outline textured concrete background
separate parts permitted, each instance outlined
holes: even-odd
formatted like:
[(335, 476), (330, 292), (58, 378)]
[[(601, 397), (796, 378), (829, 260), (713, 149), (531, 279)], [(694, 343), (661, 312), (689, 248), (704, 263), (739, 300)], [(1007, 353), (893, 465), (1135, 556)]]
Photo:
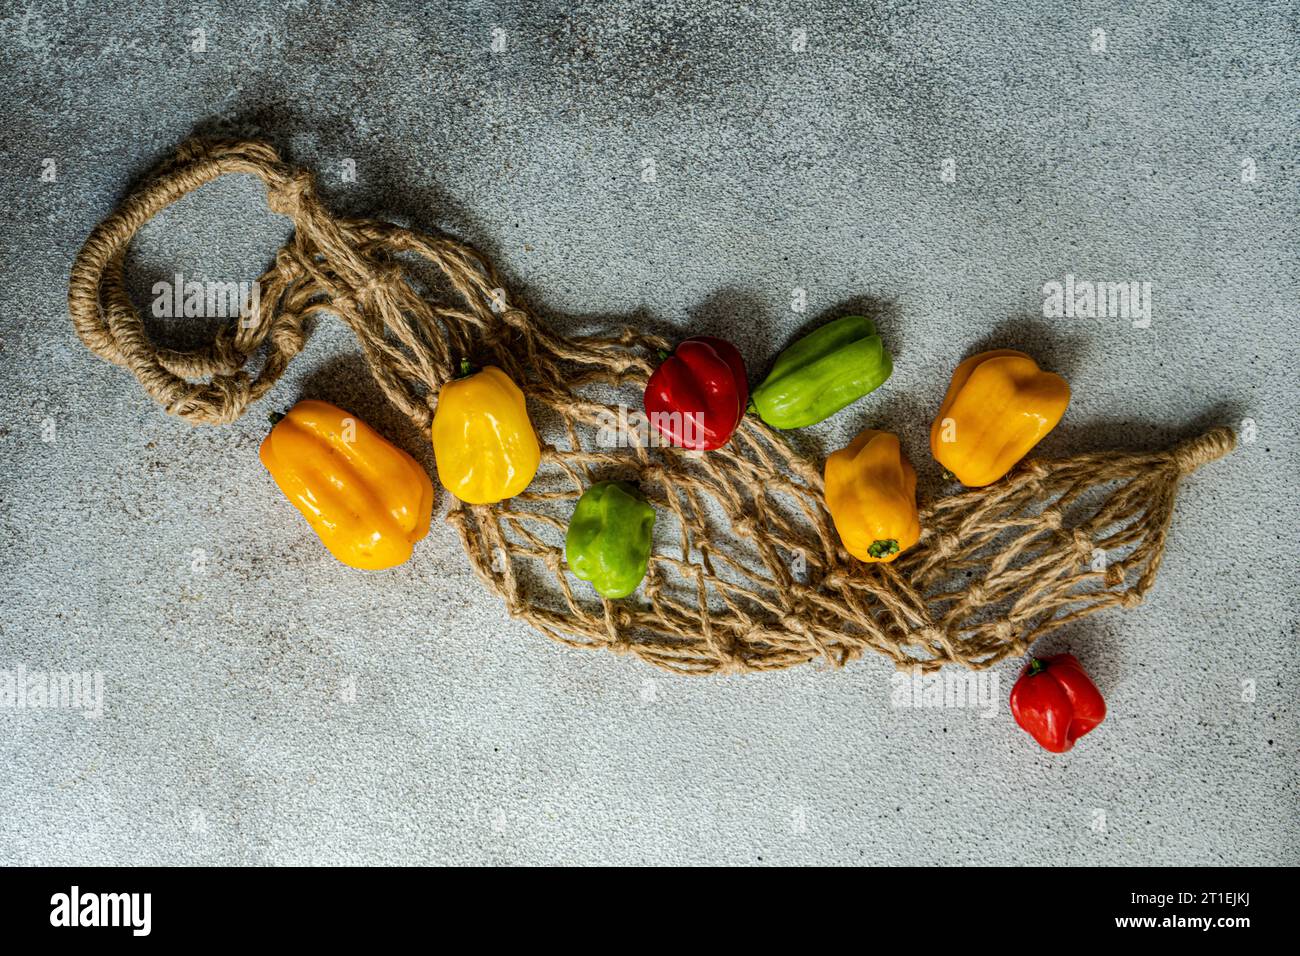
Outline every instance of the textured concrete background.
[[(5, 5), (0, 21), (0, 156), (2, 519), (0, 669), (103, 671), (103, 719), (63, 710), (0, 709), (0, 863), (567, 862), (670, 863), (1300, 863), (1297, 818), (1296, 321), (1298, 33), (1293, 3), (995, 3), (817, 5), (503, 3), (434, 11), (396, 5), (359, 12), (320, 4), (167, 5), (169, 10)], [(472, 576), (450, 528), (440, 521), (407, 566), (362, 576), (333, 562), (257, 463), (260, 413), (225, 429), (194, 429), (161, 413), (128, 374), (94, 358), (74, 338), (65, 308), (67, 270), (81, 241), (143, 171), (194, 130), (260, 132), (316, 171), (335, 208), (446, 229), (485, 248), (539, 312), (569, 331), (635, 321), (732, 336), (758, 375), (795, 329), (863, 304), (877, 309), (898, 370), (884, 390), (799, 439), (811, 453), (834, 447), (868, 422), (899, 431), (929, 482), (923, 434), (955, 362), (983, 344), (1022, 346), (1071, 379), (1075, 401), (1044, 453), (1165, 445), (1210, 423), (1255, 420), (1258, 439), (1185, 484), (1160, 581), (1141, 609), (1100, 615), (1042, 642), (1080, 655), (1108, 696), (1112, 716), (1072, 754), (1053, 759), (1036, 748), (1005, 711), (1015, 665), (1002, 666), (998, 713), (891, 707), (888, 664), (875, 658), (832, 673), (812, 666), (760, 678), (674, 680), (632, 660), (565, 650), (509, 618)], [(152, 222), (134, 244), (129, 268), (142, 304), (159, 278), (253, 279), (287, 233), (251, 179), (209, 186)], [(382, 405), (339, 326), (325, 323), (267, 405), (320, 396), (353, 409), (431, 465), (427, 442)], [(1154, 283), (1154, 321), (1041, 319), (1041, 287), (1066, 275)], [(200, 341), (210, 326), (173, 321), (157, 329), (170, 342)], [(790, 310), (793, 289), (807, 289), (808, 313)]]

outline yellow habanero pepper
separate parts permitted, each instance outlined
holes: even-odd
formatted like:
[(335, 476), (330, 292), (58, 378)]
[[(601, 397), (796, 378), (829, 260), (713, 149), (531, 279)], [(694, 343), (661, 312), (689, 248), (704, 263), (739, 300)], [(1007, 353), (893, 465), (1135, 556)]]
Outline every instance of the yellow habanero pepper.
[(916, 500), (916, 473), (903, 453), (897, 437), (891, 433), (867, 429), (861, 432), (848, 447), (832, 453), (827, 459), (824, 472), (826, 504), (845, 549), (859, 560), (870, 562), (890, 562), (918, 541), (921, 531)]
[(952, 381), (931, 429), (931, 448), (934, 458), (968, 487), (984, 487), (1002, 477), (1059, 422), (1070, 400), (1070, 387), (1060, 375), (1042, 371), (1032, 357), (1018, 351), (1003, 349), (981, 353), (964, 360), (955, 370)]
[(530, 484), (540, 465), (540, 444), (528, 415), (522, 390), (500, 369), (488, 366), (474, 373), (467, 362), (462, 362), (461, 376), (442, 386), (431, 430), (439, 478), (445, 489), (468, 504), (491, 504), (515, 496)]
[(273, 415), (274, 426), (260, 446), (259, 457), (281, 490), (300, 511), (331, 553), (342, 563), (358, 569), (375, 570), (396, 566), (411, 557), (414, 543), (429, 533), (434, 488), (428, 474), (410, 455), (390, 443), (360, 419), (326, 402), (306, 399), (296, 404), (286, 416)]

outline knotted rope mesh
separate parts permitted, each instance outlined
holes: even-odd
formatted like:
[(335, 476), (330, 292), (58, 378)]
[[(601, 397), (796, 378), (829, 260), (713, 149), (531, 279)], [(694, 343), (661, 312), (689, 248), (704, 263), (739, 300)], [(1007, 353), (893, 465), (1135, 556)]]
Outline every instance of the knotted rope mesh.
[[(616, 440), (619, 403), (635, 407), (664, 340), (629, 328), (616, 337), (562, 337), (508, 298), (490, 262), (459, 241), (373, 220), (335, 218), (320, 204), (307, 171), (290, 167), (264, 142), (187, 142), (89, 236), (72, 269), (68, 304), (77, 332), (91, 351), (130, 370), (167, 411), (195, 423), (230, 423), (269, 391), (304, 344), (309, 316), (335, 314), (351, 329), (382, 393), (421, 430), (429, 427), (441, 385), (453, 378), (461, 357), (500, 367), (522, 386), (543, 442), (543, 466), (527, 492), (493, 507), (454, 503), (448, 515), (480, 580), (504, 600), (510, 612), (565, 645), (630, 653), (667, 670), (688, 674), (775, 670), (818, 659), (839, 666), (870, 651), (888, 656), (898, 667), (987, 666), (1021, 653), (1046, 632), (1105, 608), (1139, 604), (1159, 569), (1179, 480), (1233, 448), (1233, 432), (1218, 427), (1167, 452), (1088, 454), (1061, 460), (1027, 460), (1000, 482), (940, 499), (922, 510), (923, 539), (892, 564), (861, 564), (843, 552), (825, 508), (820, 470), (753, 415), (747, 415), (727, 447), (704, 455)], [(271, 209), (292, 219), (296, 231), (260, 279), (260, 298), (204, 348), (181, 352), (154, 344), (127, 292), (123, 258), (132, 236), (161, 209), (213, 179), (234, 172), (262, 178)], [(563, 538), (573, 504), (591, 482), (603, 479), (636, 480), (658, 512), (655, 549), (643, 587), (628, 600), (604, 601), (565, 568)], [(257, 354), (262, 361), (254, 376), (246, 368)]]

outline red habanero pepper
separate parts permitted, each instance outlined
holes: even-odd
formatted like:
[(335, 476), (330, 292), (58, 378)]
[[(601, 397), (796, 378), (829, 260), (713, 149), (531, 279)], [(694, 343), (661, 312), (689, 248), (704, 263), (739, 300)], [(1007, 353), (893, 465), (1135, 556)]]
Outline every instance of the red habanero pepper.
[(644, 396), (645, 411), (650, 423), (671, 445), (692, 450), (712, 450), (724, 446), (739, 424), (748, 404), (749, 396), (745, 366), (739, 351), (728, 342), (714, 337), (700, 336), (684, 340), (662, 363), (649, 379)]
[(1014, 720), (1045, 749), (1054, 753), (1062, 753), (1071, 749), (1076, 741), (1099, 725), (1106, 717), (1106, 705), (1100, 692), (1073, 655), (1063, 654), (1040, 659), (1031, 658), (1011, 691), (1010, 705)]

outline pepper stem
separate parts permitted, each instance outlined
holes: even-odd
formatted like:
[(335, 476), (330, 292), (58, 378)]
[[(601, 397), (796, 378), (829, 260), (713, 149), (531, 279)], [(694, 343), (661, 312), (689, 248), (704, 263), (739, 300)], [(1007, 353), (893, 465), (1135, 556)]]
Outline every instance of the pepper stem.
[(1046, 671), (1046, 667), (1041, 660), (1031, 657), (1029, 664), (1029, 677)]
[(284, 413), (272, 411), (268, 415), (268, 420), (273, 427), (286, 417)]
[(900, 551), (899, 545), (897, 539), (887, 539), (885, 540), (877, 540), (872, 543), (868, 549), (868, 554), (872, 557), (878, 558), (896, 554)]
[(467, 377), (475, 372), (476, 370), (468, 358), (462, 358), (460, 361), (458, 371), (455, 377), (458, 379)]
[(661, 349), (657, 350), (657, 355), (660, 362), (666, 361), (671, 355), (671, 352)]

